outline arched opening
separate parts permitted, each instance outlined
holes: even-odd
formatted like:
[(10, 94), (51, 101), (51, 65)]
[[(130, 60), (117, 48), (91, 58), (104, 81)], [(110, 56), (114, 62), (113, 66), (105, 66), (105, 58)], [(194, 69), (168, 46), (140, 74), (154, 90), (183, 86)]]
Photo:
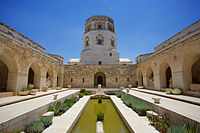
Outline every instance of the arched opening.
[(96, 87), (99, 85), (97, 84), (101, 84), (102, 87), (106, 87), (106, 77), (104, 73), (100, 72), (99, 72), (95, 74), (94, 79), (94, 86)]
[(29, 68), (28, 73), (28, 84), (26, 85), (30, 86), (28, 85), (33, 85), (34, 88), (40, 88), (40, 83), (41, 75), (40, 68), (37, 63), (33, 63)]
[(160, 66), (159, 72), (160, 80), (160, 84), (161, 88), (172, 88), (173, 87), (172, 82), (172, 73), (171, 68), (168, 63), (162, 63)]
[(200, 84), (200, 59), (198, 59), (192, 66), (191, 73), (192, 71), (192, 83), (195, 84)]
[(0, 92), (4, 92), (7, 91), (12, 92), (16, 92), (17, 88), (17, 74), (18, 72), (17, 65), (14, 59), (8, 55), (6, 54), (1, 54), (0, 57)]
[(140, 69), (137, 75), (137, 79), (138, 83), (139, 86), (143, 86), (143, 75), (141, 70)]
[(147, 88), (153, 89), (154, 87), (154, 76), (153, 71), (151, 67), (148, 67), (147, 70), (147, 74), (146, 72), (147, 78)]
[(34, 84), (34, 70), (33, 72), (32, 68), (29, 69), (28, 78), (28, 84)]
[(6, 64), (3, 64), (5, 63), (0, 60), (0, 92), (6, 92), (7, 90), (8, 75), (8, 66), (7, 68)]
[(58, 87), (62, 87), (62, 82), (63, 84), (62, 79), (62, 74), (60, 69), (57, 74), (57, 85)]
[(185, 90), (189, 90), (189, 89), (193, 90), (197, 90), (199, 89), (200, 91), (199, 79), (200, 71), (199, 73), (200, 69), (200, 54), (196, 53), (192, 53), (187, 55), (186, 55), (184, 59), (182, 67), (183, 71), (183, 89)]
[(46, 86), (49, 88), (53, 87), (53, 69), (54, 68), (50, 67), (47, 72), (46, 77)]

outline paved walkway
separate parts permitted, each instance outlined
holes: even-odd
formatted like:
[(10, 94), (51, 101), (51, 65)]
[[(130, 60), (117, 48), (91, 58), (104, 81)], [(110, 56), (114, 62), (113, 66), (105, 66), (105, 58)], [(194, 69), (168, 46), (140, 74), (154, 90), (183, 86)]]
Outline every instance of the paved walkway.
[(133, 131), (131, 132), (138, 133), (159, 133), (155, 128), (150, 125), (149, 120), (145, 117), (138, 116), (138, 114), (130, 108), (125, 105), (121, 99), (116, 97), (117, 96), (110, 96), (111, 100), (113, 101), (115, 105), (118, 109), (123, 118), (124, 118), (130, 127)]
[[(7, 127), (8, 126), (11, 124), (18, 123), (16, 122), (22, 121), (20, 120), (25, 118), (21, 118), (21, 116), (26, 117), (33, 117), (33, 115), (36, 115), (34, 111), (34, 114), (30, 114), (31, 111), (36, 110), (37, 112), (38, 108), (40, 108), (46, 106), (47, 106), (53, 102), (54, 102), (53, 98), (53, 94), (49, 94), (51, 95), (48, 95), (32, 99), (16, 103), (1, 107), (0, 108), (0, 115), (1, 113), (0, 120), (0, 124), (4, 123)], [(58, 95), (58, 100), (65, 98), (65, 97), (75, 93), (79, 91), (77, 90), (69, 90), (67, 91), (59, 92)]]
[(43, 133), (70, 133), (73, 127), (76, 123), (84, 110), (85, 106), (86, 108), (86, 103), (89, 101), (90, 97), (91, 96), (85, 96), (82, 98), (75, 104), (65, 113), (59, 117), (58, 116), (55, 120), (54, 118), (53, 124), (50, 127), (43, 131)]
[(64, 91), (66, 91), (69, 89), (65, 88), (61, 89), (63, 90), (49, 90), (46, 92), (37, 92), (36, 95), (21, 96), (12, 96), (8, 97), (0, 98), (0, 107), (11, 104), (27, 100), (43, 96), (52, 94), (57, 93)]
[(153, 99), (152, 101), (152, 97), (157, 97), (161, 99), (160, 102), (160, 104), (155, 104), (158, 106), (160, 106), (173, 112), (177, 112), (176, 113), (191, 119), (199, 123), (200, 123), (200, 106), (184, 102), (176, 100), (173, 99), (160, 96), (156, 96), (151, 94), (146, 93), (133, 90), (130, 90), (129, 94), (144, 100), (154, 104)]
[(174, 99), (190, 103), (198, 105), (200, 105), (200, 98), (194, 97), (183, 95), (174, 95), (170, 94), (172, 95), (167, 94), (164, 92), (153, 90), (144, 89), (132, 88), (132, 90), (138, 91), (142, 92), (156, 95), (165, 97)]

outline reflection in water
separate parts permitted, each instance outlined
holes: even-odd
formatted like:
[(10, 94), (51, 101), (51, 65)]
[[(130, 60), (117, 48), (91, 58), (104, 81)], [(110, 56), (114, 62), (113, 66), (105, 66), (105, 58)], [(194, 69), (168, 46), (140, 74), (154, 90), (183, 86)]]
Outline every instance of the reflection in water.
[(99, 111), (104, 112), (103, 128), (104, 128), (105, 133), (129, 133), (129, 132), (125, 125), (118, 114), (113, 105), (110, 99), (104, 99), (102, 100), (102, 104), (98, 104), (98, 100), (96, 99), (91, 99), (85, 109), (82, 115), (79, 120), (74, 127), (72, 131), (72, 133), (95, 133), (96, 131), (96, 124), (97, 120), (96, 115)]

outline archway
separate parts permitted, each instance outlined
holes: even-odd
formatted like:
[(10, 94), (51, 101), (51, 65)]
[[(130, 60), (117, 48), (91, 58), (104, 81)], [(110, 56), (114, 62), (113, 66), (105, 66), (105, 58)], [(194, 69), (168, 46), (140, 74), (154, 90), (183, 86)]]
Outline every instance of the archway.
[(138, 83), (139, 86), (143, 86), (143, 75), (141, 70), (140, 69), (137, 75), (137, 79)]
[(16, 92), (17, 86), (17, 76), (18, 70), (17, 65), (14, 59), (8, 55), (6, 54), (1, 54), (0, 57), (0, 92), (10, 91), (15, 92)]
[(154, 88), (154, 76), (153, 71), (151, 67), (148, 67), (146, 72), (147, 80), (147, 88), (152, 88), (150, 89)]
[(192, 53), (187, 55), (186, 55), (184, 59), (182, 67), (183, 71), (183, 88), (184, 90), (188, 90), (189, 88), (191, 89), (189, 85), (192, 84), (199, 84), (199, 76), (200, 72), (199, 74), (200, 66), (199, 68), (200, 64), (199, 66), (200, 62), (200, 54), (196, 53)]
[(172, 73), (171, 68), (168, 63), (165, 62), (161, 64), (159, 69), (160, 83), (161, 88), (172, 88), (173, 87), (172, 82)]
[(106, 87), (106, 77), (104, 73), (100, 72), (99, 72), (95, 74), (94, 79), (94, 86), (96, 87), (99, 85), (97, 84), (101, 84), (102, 87)]
[(198, 59), (192, 66), (191, 73), (192, 71), (192, 83), (195, 84), (200, 84), (200, 59)]
[(50, 66), (47, 72), (46, 77), (46, 85), (49, 87), (53, 87), (53, 68)]
[(63, 78), (61, 70), (59, 70), (57, 74), (57, 85), (58, 87), (62, 87), (62, 82), (63, 84), (62, 80)]
[(0, 92), (6, 92), (7, 90), (8, 75), (8, 66), (7, 68), (6, 64), (3, 64), (5, 63), (0, 60)]
[(28, 74), (28, 85), (32, 84), (34, 88), (40, 88), (41, 73), (39, 65), (35, 62), (29, 67)]

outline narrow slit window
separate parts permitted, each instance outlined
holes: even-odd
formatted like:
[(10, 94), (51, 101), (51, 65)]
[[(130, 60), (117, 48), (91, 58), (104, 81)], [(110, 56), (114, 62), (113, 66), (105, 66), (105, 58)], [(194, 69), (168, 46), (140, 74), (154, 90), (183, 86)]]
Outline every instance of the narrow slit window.
[(71, 84), (73, 82), (73, 78), (71, 78)]

